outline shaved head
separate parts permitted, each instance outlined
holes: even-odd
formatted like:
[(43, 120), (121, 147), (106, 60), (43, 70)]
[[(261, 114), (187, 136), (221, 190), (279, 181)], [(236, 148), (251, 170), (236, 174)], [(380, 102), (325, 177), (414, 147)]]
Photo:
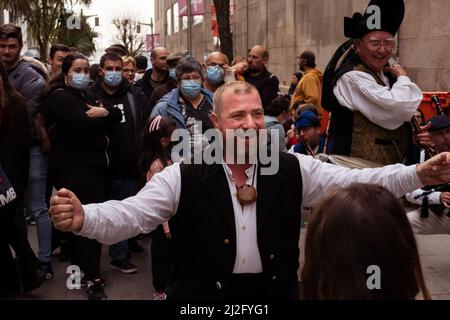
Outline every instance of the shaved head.
[(229, 64), (229, 62), (228, 57), (224, 54), (220, 52), (216, 51), (217, 52), (213, 52), (208, 55), (205, 63), (208, 65), (212, 63), (212, 62), (219, 61), (223, 63), (215, 63), (218, 64)]

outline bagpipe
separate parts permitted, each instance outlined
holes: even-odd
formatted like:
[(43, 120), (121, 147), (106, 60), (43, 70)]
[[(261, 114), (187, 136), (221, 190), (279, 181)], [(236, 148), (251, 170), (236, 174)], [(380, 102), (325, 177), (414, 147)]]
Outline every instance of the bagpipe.
[(450, 192), (450, 184), (443, 184), (445, 185), (430, 187), (425, 187), (423, 193), (419, 194), (414, 197), (416, 199), (423, 197), (421, 208), (421, 218), (429, 218), (429, 211), (431, 210), (432, 212), (440, 217), (445, 214), (450, 218), (450, 211), (442, 204), (430, 205), (428, 196), (432, 193), (437, 192)]

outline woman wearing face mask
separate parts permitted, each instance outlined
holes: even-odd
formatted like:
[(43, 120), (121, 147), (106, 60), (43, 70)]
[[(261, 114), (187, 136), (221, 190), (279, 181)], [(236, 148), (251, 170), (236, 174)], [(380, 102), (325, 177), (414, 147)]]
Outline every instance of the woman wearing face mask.
[(195, 150), (199, 150), (196, 148), (201, 148), (207, 144), (207, 140), (202, 134), (207, 130), (213, 128), (210, 118), (213, 108), (213, 93), (201, 87), (204, 80), (202, 65), (192, 57), (181, 60), (177, 65), (176, 70), (176, 74), (178, 82), (178, 87), (164, 97), (157, 103), (152, 112), (151, 117), (155, 117), (159, 115), (172, 118), (176, 123), (178, 128), (187, 129), (191, 137), (191, 147)]
[[(62, 71), (57, 80), (54, 81), (47, 100), (47, 116), (51, 146), (49, 162), (49, 172), (52, 183), (56, 189), (67, 188), (79, 192), (85, 204), (105, 201), (105, 179), (104, 175), (109, 162), (108, 150), (109, 142), (105, 135), (106, 131), (120, 122), (122, 114), (120, 110), (116, 108), (105, 109), (95, 96), (87, 94), (86, 89), (90, 85), (88, 60), (80, 54), (73, 54), (66, 57), (63, 62)], [(100, 265), (101, 245), (96, 241), (71, 234), (68, 235), (71, 260), (71, 264), (79, 266), (84, 273), (90, 300), (106, 298), (103, 288), (105, 283), (100, 277)]]

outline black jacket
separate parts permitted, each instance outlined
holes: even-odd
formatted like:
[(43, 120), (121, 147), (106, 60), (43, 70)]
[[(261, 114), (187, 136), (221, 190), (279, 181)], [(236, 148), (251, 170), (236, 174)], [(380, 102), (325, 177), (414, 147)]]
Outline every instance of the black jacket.
[(249, 71), (244, 75), (245, 81), (250, 83), (256, 87), (261, 97), (262, 102), (264, 110), (267, 110), (271, 102), (277, 97), (279, 90), (279, 81), (277, 77), (273, 74), (264, 69), (263, 73), (256, 77), (250, 75)]
[[(176, 300), (225, 300), (227, 296), (236, 256), (236, 229), (232, 201), (226, 176), (222, 165), (187, 165), (181, 164), (181, 195), (178, 210), (171, 221), (174, 249), (173, 275), (169, 287), (169, 298)], [(280, 164), (278, 174), (269, 176), (258, 173), (257, 188), (258, 192), (257, 207), (257, 237), (265, 281), (266, 290), (265, 294), (268, 300), (298, 299), (299, 240), (301, 223), (301, 206), (302, 184), (299, 162), (294, 156), (287, 154), (279, 154)]]
[(138, 160), (141, 136), (142, 130), (148, 116), (149, 109), (147, 100), (142, 91), (132, 87), (125, 78), (116, 92), (112, 95), (105, 91), (99, 81), (89, 90), (100, 97), (106, 107), (111, 108), (117, 108), (121, 110), (122, 114), (121, 120), (119, 124), (109, 129), (107, 133), (111, 143), (111, 163), (109, 172), (113, 177), (120, 178), (138, 178)]
[(18, 197), (20, 199), (23, 195), (27, 186), (29, 170), (29, 148), (31, 140), (31, 136), (30, 129), (28, 125), (28, 115), (25, 102), (21, 97), (15, 97), (9, 99), (5, 106), (5, 114), (2, 123), (0, 123), (0, 162)]
[(52, 91), (47, 100), (47, 120), (49, 127), (49, 131), (51, 144), (50, 157), (50, 166), (55, 165), (63, 166), (68, 164), (72, 165), (87, 166), (93, 166), (102, 168), (106, 168), (109, 164), (109, 156), (108, 152), (109, 140), (106, 135), (107, 130), (119, 123), (121, 118), (121, 111), (116, 108), (107, 108), (109, 112), (108, 116), (101, 118), (89, 118), (86, 114), (88, 108), (85, 104), (95, 105), (98, 97), (92, 97), (85, 93), (66, 86)]
[[(150, 69), (145, 72), (143, 78), (136, 82), (135, 87), (140, 89), (144, 93), (147, 98), (147, 101), (150, 101), (151, 96), (155, 89), (151, 84), (151, 81), (152, 69)], [(166, 83), (169, 78), (167, 73), (167, 76), (165, 81)]]

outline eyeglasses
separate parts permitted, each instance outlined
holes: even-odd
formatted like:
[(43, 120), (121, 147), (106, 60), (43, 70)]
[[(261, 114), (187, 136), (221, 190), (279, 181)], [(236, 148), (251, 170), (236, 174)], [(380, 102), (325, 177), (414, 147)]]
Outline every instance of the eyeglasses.
[(135, 73), (136, 72), (135, 69), (123, 69), (123, 73)]
[(362, 40), (368, 45), (371, 50), (377, 50), (381, 48), (382, 45), (386, 50), (391, 50), (395, 47), (396, 43), (394, 39), (390, 39), (382, 41), (380, 40), (372, 40), (366, 41)]

